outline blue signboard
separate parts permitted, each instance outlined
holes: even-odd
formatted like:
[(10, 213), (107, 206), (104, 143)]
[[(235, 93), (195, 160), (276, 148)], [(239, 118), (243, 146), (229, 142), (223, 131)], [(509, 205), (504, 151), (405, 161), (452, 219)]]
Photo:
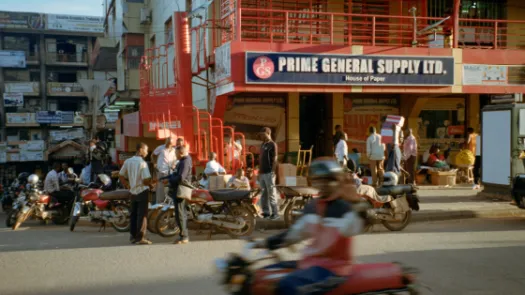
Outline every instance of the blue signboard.
[(400, 56), (354, 55), (335, 55), (276, 52), (246, 52), (246, 84), (280, 84), (303, 85), (346, 85), (393, 86), (448, 86), (454, 84), (454, 57)]
[(74, 121), (74, 112), (70, 111), (40, 111), (36, 113), (36, 119), (37, 123), (42, 124), (72, 124)]

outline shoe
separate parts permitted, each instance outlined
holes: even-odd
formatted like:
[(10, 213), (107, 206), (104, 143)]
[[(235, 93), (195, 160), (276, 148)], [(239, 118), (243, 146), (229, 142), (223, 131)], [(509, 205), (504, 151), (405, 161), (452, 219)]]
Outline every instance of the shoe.
[(267, 219), (271, 216), (268, 214), (262, 213), (264, 214), (262, 214), (258, 216), (263, 219)]
[(136, 244), (136, 240), (134, 239), (130, 239), (130, 243), (132, 244)]
[(268, 218), (268, 219), (273, 221), (281, 219), (280, 218), (280, 216), (278, 215), (273, 215)]
[(185, 244), (189, 243), (189, 239), (187, 238), (181, 238), (176, 240), (175, 239), (174, 244)]
[(143, 239), (137, 242), (136, 243), (136, 244), (141, 245), (151, 245), (152, 243), (151, 241), (146, 239)]

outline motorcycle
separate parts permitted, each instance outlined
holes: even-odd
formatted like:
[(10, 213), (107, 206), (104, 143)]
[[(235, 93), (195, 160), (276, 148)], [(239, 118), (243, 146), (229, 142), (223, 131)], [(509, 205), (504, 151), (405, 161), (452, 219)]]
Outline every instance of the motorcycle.
[(2, 205), (3, 212), (10, 212), (13, 205), (13, 202), (17, 199), (18, 195), (21, 191), (25, 190), (26, 188), (27, 179), (30, 174), (26, 172), (21, 172), (18, 176), (9, 186), (5, 192), (4, 187), (0, 185), (1, 195), (3, 196), (1, 201)]
[(25, 189), (18, 194), (16, 199), (13, 201), (11, 209), (7, 214), (5, 223), (6, 227), (10, 228), (15, 224), (18, 211), (25, 205), (26, 200)]
[(171, 208), (172, 210), (174, 207), (173, 202), (172, 198), (171, 198), (167, 196), (163, 202), (152, 205), (149, 207), (147, 219), (148, 223), (147, 228), (151, 233), (157, 234), (156, 225), (156, 221), (160, 213), (161, 212), (165, 211)]
[(106, 223), (111, 223), (111, 225), (117, 232), (129, 232), (130, 225), (129, 210), (130, 212), (129, 204), (130, 194), (128, 190), (123, 190), (107, 191), (111, 186), (111, 181), (110, 177), (104, 174), (100, 174), (96, 177), (101, 183), (90, 183), (88, 186), (79, 184), (77, 179), (77, 193), (74, 200), (74, 205), (71, 210), (70, 227), (70, 231), (74, 231), (75, 227), (79, 220), (88, 220), (92, 222), (101, 224), (100, 230), (105, 229)]
[[(286, 275), (296, 270), (297, 266), (297, 261), (288, 261), (284, 262), (276, 252), (265, 250), (259, 258), (251, 259), (250, 251), (253, 250), (253, 243), (249, 240), (242, 254), (232, 254), (226, 259), (219, 259), (215, 260), (215, 266), (220, 276), (220, 283), (225, 286), (227, 292), (234, 295), (256, 295), (271, 294), (274, 287)], [(369, 263), (367, 264), (354, 264), (348, 274), (342, 277), (333, 277), (334, 288), (326, 294), (333, 295), (366, 294), (370, 295), (407, 293), (413, 295), (420, 294), (420, 287), (415, 279), (418, 271), (414, 268), (405, 266), (399, 263)], [(258, 268), (254, 266), (263, 261), (273, 259), (279, 265)]]
[(305, 205), (309, 202), (314, 198), (318, 196), (318, 190), (314, 188), (310, 187), (294, 186), (277, 186), (277, 190), (286, 197), (284, 212), (284, 219), (286, 227), (289, 227), (301, 216), (304, 209)]
[[(187, 200), (188, 206), (188, 220), (202, 226), (210, 229), (209, 238), (211, 238), (212, 230), (214, 229), (225, 232), (229, 235), (234, 238), (251, 235), (255, 227), (255, 216), (252, 208), (253, 204), (253, 199), (260, 191), (259, 189), (251, 190), (223, 189), (210, 191), (203, 189), (198, 189), (189, 184), (183, 184), (193, 189), (191, 200)], [(158, 234), (164, 237), (172, 237), (179, 233), (180, 230), (176, 224), (175, 219), (174, 205), (168, 207), (164, 205), (156, 221), (156, 230)]]
[(39, 179), (37, 175), (33, 174), (28, 177), (28, 184), (30, 187), (24, 204), (16, 214), (16, 220), (12, 227), (13, 231), (17, 229), (30, 217), (36, 218), (46, 222), (50, 220), (57, 225), (61, 225), (67, 223), (69, 219), (69, 213), (73, 204), (73, 191), (70, 198), (68, 191), (62, 196), (57, 197), (56, 201), (49, 195), (40, 190), (38, 186)]

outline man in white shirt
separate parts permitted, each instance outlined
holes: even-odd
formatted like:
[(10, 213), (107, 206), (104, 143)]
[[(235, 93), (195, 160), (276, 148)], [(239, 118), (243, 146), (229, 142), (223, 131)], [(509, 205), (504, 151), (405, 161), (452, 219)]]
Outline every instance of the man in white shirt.
[(215, 176), (222, 175), (226, 174), (226, 171), (221, 164), (216, 161), (218, 155), (214, 152), (210, 152), (209, 157), (209, 161), (206, 165), (206, 167), (204, 171), (204, 173), (207, 177), (207, 179), (200, 184), (203, 185), (207, 190), (209, 187), (209, 183), (208, 181), (210, 176)]
[(335, 156), (338, 162), (342, 167), (346, 167), (347, 162), (348, 158), (348, 147), (347, 142), (348, 138), (346, 133), (342, 132), (340, 132), (340, 137), (338, 142), (335, 148)]
[(153, 164), (156, 169), (157, 178), (158, 180), (156, 190), (156, 203), (160, 203), (164, 201), (166, 197), (165, 187), (162, 181), (160, 181), (161, 178), (169, 175), (174, 169), (177, 161), (175, 151), (175, 146), (176, 144), (174, 136), (166, 139), (166, 143), (156, 148), (152, 154), (152, 162), (155, 157), (157, 162)]
[(384, 172), (383, 167), (385, 146), (382, 142), (381, 135), (377, 134), (374, 125), (369, 128), (370, 135), (367, 140), (366, 147), (366, 151), (369, 161), (370, 168), (372, 176), (372, 186), (379, 186), (382, 182)]
[(60, 163), (57, 162), (53, 164), (53, 170), (49, 171), (46, 176), (44, 183), (44, 191), (52, 195), (54, 193), (60, 191), (59, 179), (58, 172), (59, 172), (61, 168)]
[(147, 164), (144, 160), (148, 153), (148, 146), (143, 143), (139, 143), (136, 147), (137, 152), (135, 156), (126, 160), (123, 165), (119, 175), (120, 180), (126, 189), (129, 189), (132, 195), (131, 200), (130, 225), (130, 241), (133, 243), (148, 245), (152, 242), (148, 240), (145, 237), (147, 226), (148, 204), (149, 189), (153, 188), (152, 178)]

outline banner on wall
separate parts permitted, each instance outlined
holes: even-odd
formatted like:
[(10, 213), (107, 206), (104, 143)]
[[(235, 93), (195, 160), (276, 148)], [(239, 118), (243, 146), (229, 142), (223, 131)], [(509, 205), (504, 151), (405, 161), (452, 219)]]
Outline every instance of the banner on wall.
[(481, 65), (469, 64), (467, 65), (463, 65), (463, 85), (503, 85), (507, 84), (507, 66), (487, 65)]
[(246, 52), (246, 83), (252, 84), (337, 85), (371, 85), (375, 86), (402, 85), (445, 86), (454, 85), (454, 57), (394, 56), (364, 55), (335, 55), (275, 52)]
[(26, 59), (25, 52), (23, 51), (18, 51), (0, 50), (0, 67), (5, 68), (25, 68), (26, 66)]
[(366, 140), (369, 135), (369, 129), (372, 125), (379, 131), (381, 128), (381, 118), (385, 117), (388, 115), (399, 115), (399, 104), (398, 99), (394, 98), (367, 99), (357, 98), (344, 98), (344, 123), (343, 128), (348, 136), (348, 144), (349, 150), (357, 148), (360, 153), (366, 153)]
[(269, 127), (272, 131), (272, 138), (278, 144), (279, 153), (285, 152), (286, 142), (286, 103), (284, 98), (280, 97), (235, 97), (227, 99), (228, 101), (224, 117), (225, 126), (234, 126), (236, 132), (242, 132), (245, 136), (247, 152), (258, 154), (260, 146), (262, 143), (258, 137), (258, 135), (262, 127)]
[(16, 12), (10, 12), (4, 11), (0, 13), (0, 28), (7, 28), (28, 29), (32, 29), (39, 30), (45, 28), (45, 14), (34, 13)]
[(51, 30), (70, 31), (79, 32), (102, 33), (104, 32), (104, 17), (88, 16), (66, 15), (48, 14), (47, 17), (46, 29)]
[(24, 98), (23, 93), (5, 93), (3, 94), (4, 102), (4, 106), (7, 107), (23, 107), (24, 103)]

